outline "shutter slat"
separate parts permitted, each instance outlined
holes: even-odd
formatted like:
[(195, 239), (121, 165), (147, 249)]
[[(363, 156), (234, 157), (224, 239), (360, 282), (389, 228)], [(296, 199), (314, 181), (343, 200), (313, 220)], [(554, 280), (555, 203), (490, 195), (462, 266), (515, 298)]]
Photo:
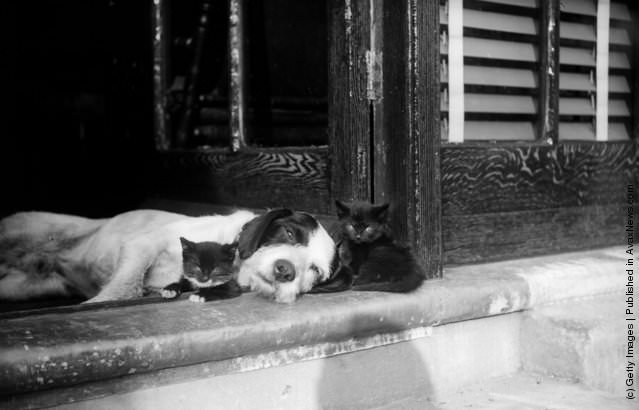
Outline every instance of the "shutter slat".
[[(559, 130), (562, 140), (570, 140), (595, 141), (595, 131), (592, 124), (587, 122), (573, 123), (561, 122), (559, 125)], [(608, 132), (608, 141), (621, 141), (631, 139), (627, 131), (626, 126), (622, 123), (609, 123)]]
[(504, 4), (507, 5), (523, 7), (530, 8), (538, 8), (539, 6), (539, 0), (487, 0), (487, 2), (494, 3)]
[(517, 16), (500, 13), (488, 12), (466, 9), (464, 10), (463, 23), (464, 27), (474, 28), (494, 31), (533, 35), (537, 35), (538, 31), (537, 25), (532, 17)]
[(585, 24), (568, 22), (561, 22), (560, 33), (560, 37), (563, 39), (568, 39), (589, 41), (596, 42), (596, 34), (595, 27), (589, 24)]
[[(622, 45), (627, 46), (631, 45), (631, 41), (626, 29), (622, 29), (610, 27), (610, 44)], [(563, 30), (563, 25), (562, 28)]]
[[(523, 94), (539, 87), (538, 73), (529, 63), (539, 62), (537, 42), (527, 42), (530, 37), (539, 35), (538, 20), (522, 8), (541, 8), (541, 0), (484, 0), (477, 2), (469, 0), (463, 10), (463, 25), (468, 36), (463, 37), (463, 54), (467, 62), (464, 66), (463, 79), (467, 91), (458, 95), (466, 114), (463, 131), (464, 140), (513, 140), (530, 141), (536, 139), (537, 131), (534, 119), (538, 109), (536, 96), (528, 95), (512, 95), (520, 89)], [(594, 120), (597, 113), (590, 95), (597, 90), (590, 73), (580, 71), (590, 71), (598, 67), (594, 48), (597, 41), (597, 0), (560, 0), (561, 13), (571, 14), (561, 24), (562, 47), (559, 55), (562, 71), (559, 77), (559, 88), (567, 97), (560, 97), (559, 112), (563, 119), (558, 123), (561, 140), (575, 140), (596, 141)], [(615, 75), (605, 74), (604, 80), (600, 77), (598, 83), (609, 84), (604, 96), (611, 92), (612, 98), (604, 106), (616, 122), (608, 123), (608, 140), (625, 140), (629, 139), (626, 124), (618, 121), (633, 117), (625, 98), (633, 91), (626, 75), (619, 75), (632, 67), (628, 54), (624, 51), (634, 42), (627, 30), (618, 23), (607, 32), (612, 49), (608, 54), (609, 67)], [(628, 5), (618, 2), (610, 2), (610, 20), (631, 21)], [(446, 6), (440, 6), (440, 24), (449, 24)], [(441, 102), (442, 113), (448, 111), (448, 91), (443, 91)], [(483, 9), (482, 2), (515, 6), (502, 11), (500, 7), (491, 6)], [(448, 42), (442, 42), (441, 53), (444, 57), (448, 54)], [(447, 85), (446, 73), (442, 72), (441, 83)], [(607, 41), (607, 36), (601, 36), (598, 42)], [(529, 68), (507, 68), (508, 66)], [(479, 37), (498, 37), (499, 39)]]
[(534, 98), (530, 96), (498, 95), (488, 94), (471, 94), (465, 94), (465, 111), (468, 113), (493, 113), (516, 114), (535, 114), (537, 111), (537, 105)]
[(630, 69), (631, 65), (627, 54), (622, 52), (609, 52), (609, 68)]
[(579, 123), (559, 122), (559, 134), (561, 140), (574, 140), (591, 141), (595, 141), (595, 131), (593, 127), (592, 123), (587, 123), (583, 122)]
[(619, 76), (611, 75), (609, 78), (609, 92), (622, 93), (630, 93), (631, 91), (629, 83), (625, 76)]
[(595, 57), (592, 51), (587, 49), (570, 47), (562, 47), (560, 51), (560, 64), (583, 66), (591, 67), (595, 67), (596, 65)]
[(608, 141), (616, 141), (629, 140), (630, 136), (626, 127), (623, 123), (609, 123), (608, 132)]
[(618, 2), (611, 2), (610, 7), (610, 19), (620, 20), (625, 21), (631, 21), (631, 15), (629, 10), (626, 4)]
[[(464, 83), (471, 85), (498, 86), (509, 87), (534, 88), (538, 88), (538, 78), (536, 74), (533, 70), (503, 68), (466, 65), (464, 69)], [(445, 73), (441, 73), (440, 81), (445, 84), (448, 80)]]
[[(537, 109), (536, 100), (531, 96), (504, 95), (464, 93), (465, 113), (484, 113), (488, 114), (492, 113), (509, 114), (536, 114)], [(448, 112), (448, 101), (445, 93), (442, 93), (440, 108), (443, 112)]]
[(595, 110), (589, 98), (560, 98), (560, 106), (559, 111), (560, 115), (573, 115), (586, 116), (595, 115)]
[(476, 85), (490, 85), (510, 87), (538, 88), (538, 80), (537, 76), (533, 70), (488, 67), (467, 65), (464, 72), (464, 83)]
[(526, 43), (521, 43), (497, 40), (474, 38), (464, 38), (464, 55), (470, 57), (488, 58), (506, 60), (530, 62), (535, 62), (538, 60), (537, 53), (537, 49), (534, 45)]
[(597, 13), (596, 8), (596, 2), (592, 0), (562, 0), (560, 3), (560, 8), (561, 12), (584, 15), (589, 16), (596, 16)]
[(561, 72), (559, 78), (559, 86), (560, 90), (595, 91), (595, 84), (591, 82), (589, 74), (579, 73)]
[(515, 122), (493, 121), (465, 121), (465, 140), (535, 140), (535, 127), (533, 123), (529, 122)]
[(624, 100), (616, 99), (610, 99), (608, 106), (608, 115), (618, 117), (630, 117), (630, 110), (628, 106)]

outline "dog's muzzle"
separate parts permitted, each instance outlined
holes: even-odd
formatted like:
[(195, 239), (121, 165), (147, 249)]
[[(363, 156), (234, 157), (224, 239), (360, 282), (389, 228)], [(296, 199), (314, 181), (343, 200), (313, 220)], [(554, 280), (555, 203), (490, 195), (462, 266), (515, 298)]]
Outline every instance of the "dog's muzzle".
[(285, 283), (286, 282), (290, 282), (294, 280), (296, 276), (295, 268), (293, 264), (287, 260), (283, 259), (279, 259), (274, 262), (273, 268), (273, 277), (279, 282)]

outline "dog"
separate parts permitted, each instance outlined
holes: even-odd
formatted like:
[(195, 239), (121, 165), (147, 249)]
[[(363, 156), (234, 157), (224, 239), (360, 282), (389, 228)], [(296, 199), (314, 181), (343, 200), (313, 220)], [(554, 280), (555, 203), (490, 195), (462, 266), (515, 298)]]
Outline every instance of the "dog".
[(261, 215), (242, 210), (226, 215), (192, 217), (170, 212), (151, 210), (139, 210), (128, 212), (106, 219), (91, 219), (77, 216), (40, 212), (23, 212), (12, 215), (0, 221), (0, 300), (29, 300), (46, 297), (63, 297), (78, 295), (87, 299), (84, 303), (128, 299), (141, 296), (147, 291), (160, 292), (165, 286), (178, 280), (182, 273), (182, 251), (179, 238), (186, 237), (193, 241), (212, 241), (220, 243), (238, 243), (234, 264), (237, 272), (235, 278), (239, 285), (282, 303), (294, 302), (297, 296), (310, 290), (316, 282), (324, 281), (330, 276), (336, 257), (335, 243), (321, 224), (311, 214), (276, 208)]

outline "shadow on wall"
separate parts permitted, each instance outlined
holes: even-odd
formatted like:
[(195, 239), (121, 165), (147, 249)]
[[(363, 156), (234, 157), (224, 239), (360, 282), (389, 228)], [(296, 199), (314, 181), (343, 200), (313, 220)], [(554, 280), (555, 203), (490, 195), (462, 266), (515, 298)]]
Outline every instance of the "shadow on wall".
[[(427, 364), (424, 360), (424, 356), (415, 343), (401, 342), (381, 347), (335, 356), (326, 360), (317, 386), (318, 408), (325, 409), (367, 409), (392, 404), (398, 408), (436, 409), (437, 407), (426, 398), (428, 392), (432, 392), (433, 388)], [(369, 339), (365, 336), (361, 338), (359, 329), (363, 324), (372, 321), (380, 323), (380, 329), (385, 335), (372, 336), (380, 339), (397, 337), (397, 333), (405, 331), (405, 327), (398, 323), (387, 323), (382, 327), (379, 316), (364, 316), (351, 322), (351, 333), (358, 341)]]

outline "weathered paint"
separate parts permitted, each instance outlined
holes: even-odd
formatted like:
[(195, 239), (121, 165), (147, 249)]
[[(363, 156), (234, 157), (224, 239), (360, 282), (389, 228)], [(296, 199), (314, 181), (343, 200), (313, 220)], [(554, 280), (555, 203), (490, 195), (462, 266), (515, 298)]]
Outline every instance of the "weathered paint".
[(540, 87), (539, 104), (540, 122), (538, 139), (543, 142), (549, 145), (555, 145), (558, 141), (559, 113), (559, 29), (558, 23), (560, 11), (559, 6), (560, 0), (542, 0), (541, 9), (541, 17), (540, 24), (542, 28), (540, 35), (540, 72), (547, 75), (539, 75)]
[(167, 7), (167, 0), (154, 0), (151, 7), (152, 13), (151, 18), (153, 61), (153, 117), (155, 144), (156, 149), (161, 150), (167, 150), (170, 146), (170, 142), (168, 134), (170, 127), (168, 123), (169, 119), (166, 107), (168, 72), (168, 47), (167, 40), (168, 36)]
[(245, 50), (245, 39), (243, 15), (244, 0), (230, 0), (229, 24), (230, 76), (230, 114), (231, 148), (234, 153), (247, 145), (246, 130), (246, 106), (247, 90)]

